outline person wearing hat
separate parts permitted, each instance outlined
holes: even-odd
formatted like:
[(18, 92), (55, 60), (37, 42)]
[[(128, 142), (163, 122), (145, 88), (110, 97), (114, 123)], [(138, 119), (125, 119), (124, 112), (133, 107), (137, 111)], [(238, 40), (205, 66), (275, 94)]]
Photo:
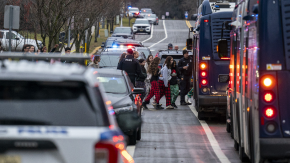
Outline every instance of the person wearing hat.
[(190, 80), (193, 74), (192, 65), (192, 59), (189, 55), (187, 50), (183, 50), (183, 58), (180, 59), (178, 63), (178, 68), (180, 72), (181, 76), (180, 87), (180, 104), (183, 105), (191, 105), (191, 103), (185, 100), (185, 97), (190, 90)]
[(173, 48), (173, 46), (170, 42), (168, 45), (168, 50), (172, 50)]
[[(144, 59), (139, 59), (139, 63), (141, 67), (141, 74), (143, 75), (139, 75), (136, 79), (136, 83), (135, 81), (136, 88), (144, 88), (145, 91), (146, 89), (145, 80), (147, 77), (147, 75), (146, 70), (144, 66), (145, 66), (146, 60)], [(145, 93), (144, 92), (141, 96), (141, 97), (142, 102), (145, 96)]]
[(133, 50), (132, 49), (128, 49), (127, 52), (128, 53), (126, 57), (120, 62), (117, 68), (117, 69), (126, 71), (133, 85), (135, 86), (135, 81), (136, 77), (142, 76), (141, 69), (141, 67), (138, 61), (139, 60), (134, 59), (133, 52)]

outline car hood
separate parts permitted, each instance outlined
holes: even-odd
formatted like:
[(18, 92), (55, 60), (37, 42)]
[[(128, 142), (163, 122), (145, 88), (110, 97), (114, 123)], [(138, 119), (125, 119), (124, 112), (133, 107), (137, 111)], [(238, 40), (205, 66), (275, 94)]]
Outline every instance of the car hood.
[(147, 18), (145, 19), (152, 20), (156, 20), (156, 18)]
[(130, 94), (120, 94), (106, 93), (106, 95), (108, 98), (112, 103), (113, 108), (116, 108), (128, 106), (132, 105), (132, 100), (129, 95)]
[(148, 24), (134, 24), (134, 26), (151, 26)]

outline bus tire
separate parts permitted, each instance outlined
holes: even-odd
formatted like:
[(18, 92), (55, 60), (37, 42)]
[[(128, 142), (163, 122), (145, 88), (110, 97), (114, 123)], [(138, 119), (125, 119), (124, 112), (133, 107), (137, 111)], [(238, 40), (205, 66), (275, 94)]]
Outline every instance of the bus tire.
[(240, 146), (239, 147), (239, 157), (242, 162), (245, 162), (249, 160), (247, 156), (244, 151), (244, 148)]
[(227, 122), (226, 126), (226, 130), (229, 134), (231, 131), (231, 126), (227, 121), (226, 124)]
[(200, 120), (204, 120), (204, 115), (202, 111), (199, 111), (198, 114), (198, 119)]
[(134, 130), (132, 134), (133, 135), (129, 135), (129, 145), (135, 145), (136, 144), (137, 136), (137, 130)]

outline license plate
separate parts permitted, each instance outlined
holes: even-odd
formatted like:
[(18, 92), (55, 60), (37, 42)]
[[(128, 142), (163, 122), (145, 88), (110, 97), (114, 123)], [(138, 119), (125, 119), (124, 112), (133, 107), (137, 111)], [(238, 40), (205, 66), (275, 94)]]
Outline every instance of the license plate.
[(6, 156), (0, 155), (0, 163), (21, 163), (21, 159), (20, 156)]
[(143, 31), (143, 29), (140, 29), (140, 31)]

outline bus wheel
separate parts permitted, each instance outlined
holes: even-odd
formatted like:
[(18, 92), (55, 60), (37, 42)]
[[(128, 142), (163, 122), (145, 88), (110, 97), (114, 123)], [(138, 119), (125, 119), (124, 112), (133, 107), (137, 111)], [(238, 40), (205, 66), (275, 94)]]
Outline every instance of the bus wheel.
[(244, 151), (244, 148), (240, 146), (239, 147), (239, 157), (242, 162), (250, 161), (249, 160), (247, 156)]
[(227, 123), (226, 126), (226, 130), (229, 134), (231, 132), (231, 128), (230, 123), (226, 122)]
[(198, 119), (200, 120), (204, 120), (204, 113), (201, 111), (199, 111), (198, 114)]

